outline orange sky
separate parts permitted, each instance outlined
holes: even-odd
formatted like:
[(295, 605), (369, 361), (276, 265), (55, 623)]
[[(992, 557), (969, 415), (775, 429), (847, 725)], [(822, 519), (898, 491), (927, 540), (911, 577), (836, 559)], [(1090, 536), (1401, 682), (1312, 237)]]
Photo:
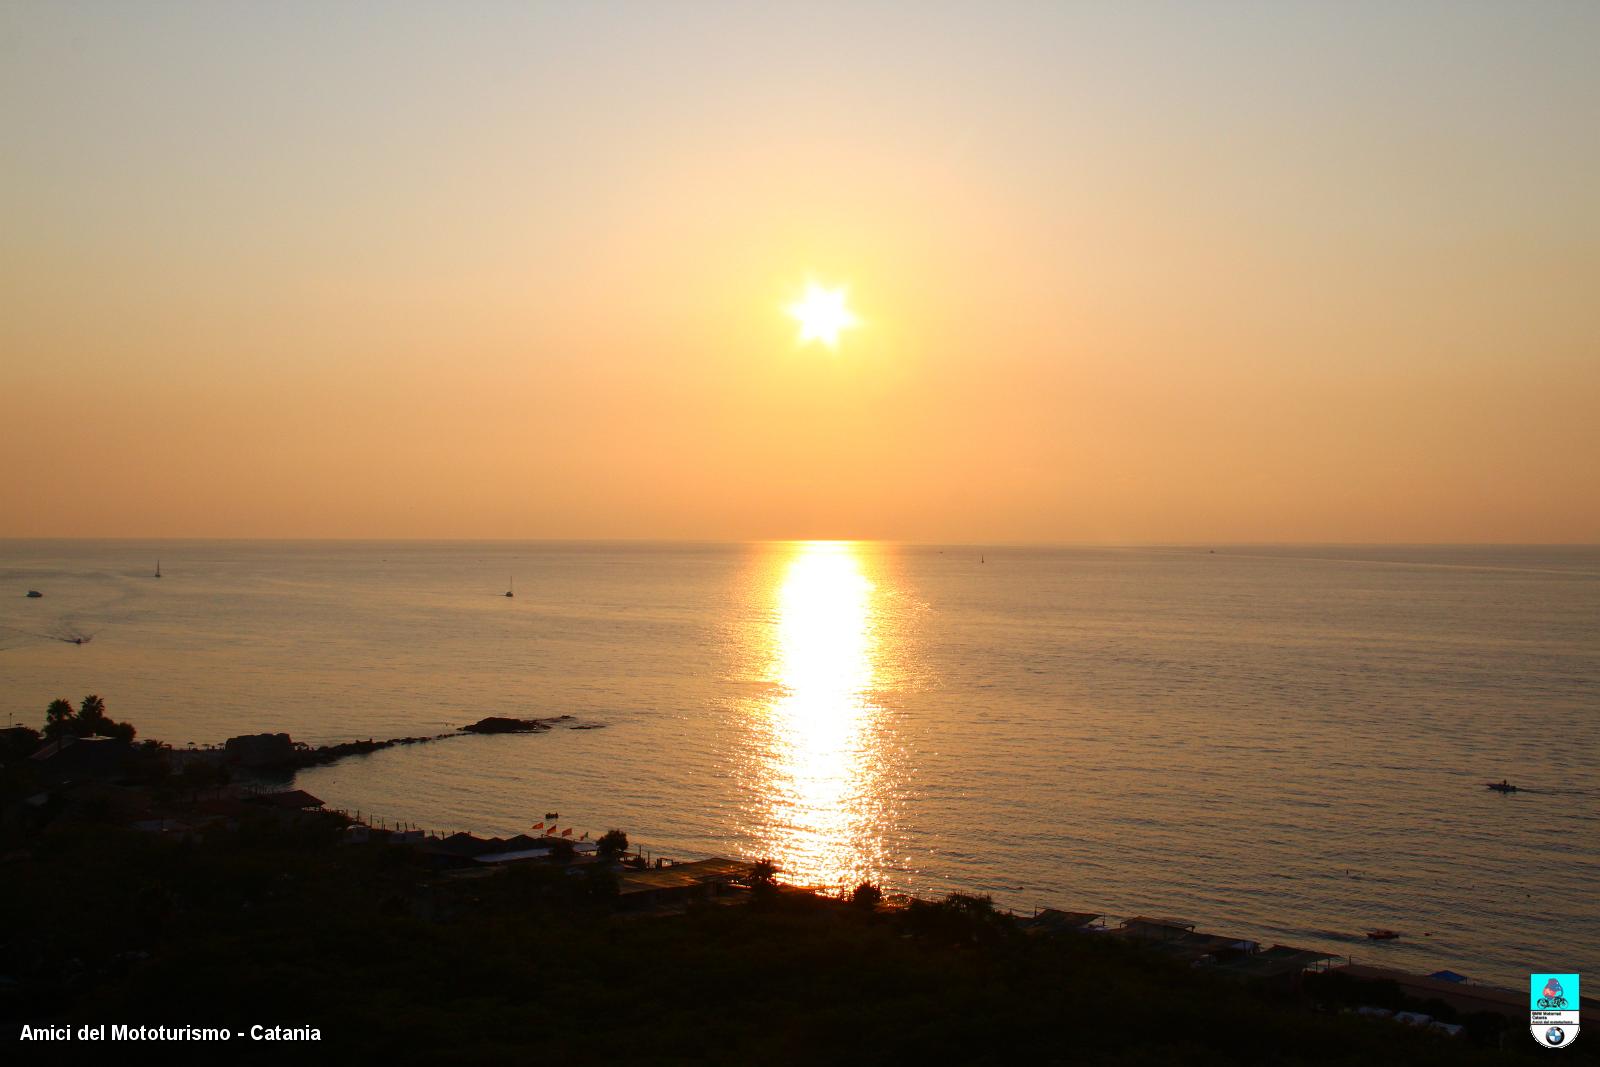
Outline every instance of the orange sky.
[[(0, 15), (0, 129), (8, 146), (0, 210), (0, 536), (883, 538), (947, 541), (1600, 541), (1600, 78), (1590, 60), (1600, 9), (1580, 4), (1232, 5), (979, 6), (735, 5), (348, 5), (8, 5)], [(861, 325), (837, 349), (799, 348), (785, 308), (810, 278), (848, 285)]]

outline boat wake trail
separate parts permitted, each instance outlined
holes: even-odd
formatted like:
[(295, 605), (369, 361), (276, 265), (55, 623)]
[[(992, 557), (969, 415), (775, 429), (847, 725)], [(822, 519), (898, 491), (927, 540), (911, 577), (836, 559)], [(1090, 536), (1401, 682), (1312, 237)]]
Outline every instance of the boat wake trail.
[(0, 651), (4, 651), (29, 644), (33, 636), (27, 632), (10, 627), (0, 627)]
[(78, 645), (88, 644), (98, 632), (88, 632), (65, 627), (50, 636), (55, 640)]
[[(88, 644), (100, 631), (85, 631), (71, 624), (64, 623), (48, 631), (25, 630), (8, 626), (10, 634), (38, 640), (55, 641), (77, 645)], [(29, 642), (12, 638), (0, 637), (0, 649), (18, 647)]]

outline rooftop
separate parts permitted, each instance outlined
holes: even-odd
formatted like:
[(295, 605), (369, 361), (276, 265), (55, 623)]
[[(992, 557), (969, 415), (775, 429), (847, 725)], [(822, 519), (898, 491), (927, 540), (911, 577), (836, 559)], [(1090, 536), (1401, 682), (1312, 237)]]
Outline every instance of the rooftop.
[(256, 802), (282, 808), (293, 809), (322, 808), (324, 802), (303, 790), (296, 789), (287, 791), (259, 794), (251, 799)]
[(1113, 933), (1123, 936), (1143, 939), (1160, 940), (1172, 939), (1194, 934), (1195, 924), (1176, 919), (1137, 916), (1123, 921)]
[(705, 860), (640, 871), (624, 869), (619, 875), (619, 894), (624, 896), (664, 889), (688, 887), (710, 882), (747, 878), (753, 866), (749, 863), (719, 858)]
[(1080, 930), (1102, 917), (1100, 913), (1067, 912), (1056, 909), (1044, 909), (1031, 918), (1023, 920), (1024, 925), (1033, 930), (1063, 931)]
[(1333, 954), (1281, 945), (1275, 945), (1256, 953), (1242, 956), (1216, 964), (1216, 971), (1246, 978), (1280, 978), (1297, 974), (1321, 963), (1340, 958)]
[(551, 855), (551, 850), (547, 848), (533, 848), (484, 854), (472, 857), (476, 863), (491, 864), (500, 864), (547, 858)]

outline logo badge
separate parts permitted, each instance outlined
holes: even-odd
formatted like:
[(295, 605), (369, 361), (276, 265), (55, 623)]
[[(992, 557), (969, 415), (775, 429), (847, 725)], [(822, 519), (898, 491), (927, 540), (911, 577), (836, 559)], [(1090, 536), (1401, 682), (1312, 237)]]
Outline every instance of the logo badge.
[(1579, 975), (1575, 973), (1535, 973), (1530, 976), (1530, 1030), (1537, 1042), (1547, 1048), (1564, 1048), (1576, 1039), (1579, 1030), (1580, 1008)]

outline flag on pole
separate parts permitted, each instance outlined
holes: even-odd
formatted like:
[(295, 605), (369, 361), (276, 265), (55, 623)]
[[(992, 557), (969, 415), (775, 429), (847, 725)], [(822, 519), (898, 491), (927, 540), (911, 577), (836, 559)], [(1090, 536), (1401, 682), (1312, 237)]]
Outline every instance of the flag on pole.
[(573, 832), (571, 828), (570, 828), (563, 831), (561, 836), (570, 838)]
[(553, 823), (545, 830), (545, 836), (555, 836), (556, 834), (557, 828)]
[(532, 829), (543, 829), (545, 825), (543, 821), (533, 824)]

